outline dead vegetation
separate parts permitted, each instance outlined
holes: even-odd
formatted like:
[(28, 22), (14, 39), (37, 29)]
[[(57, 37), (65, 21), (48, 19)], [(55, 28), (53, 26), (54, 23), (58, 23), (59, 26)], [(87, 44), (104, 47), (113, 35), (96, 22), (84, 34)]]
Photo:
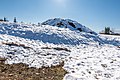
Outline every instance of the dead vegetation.
[(16, 46), (26, 48), (24, 49), (30, 48), (32, 47), (25, 46), (27, 45), (17, 43), (11, 42), (3, 42), (1, 43), (9, 46)]
[(59, 51), (63, 51), (72, 52), (68, 49), (66, 48), (54, 47), (56, 48), (45, 47), (40, 48), (43, 49), (54, 49)]
[(116, 46), (119, 48), (120, 48), (120, 46)]
[(0, 80), (62, 80), (64, 76), (67, 72), (62, 68), (64, 64), (65, 63), (61, 63), (60, 65), (49, 67), (45, 67), (37, 69), (38, 68), (32, 68), (34, 67), (29, 68), (28, 65), (22, 63), (14, 64), (9, 65), (11, 64), (6, 64), (4, 63), (6, 59), (2, 58), (0, 58)]

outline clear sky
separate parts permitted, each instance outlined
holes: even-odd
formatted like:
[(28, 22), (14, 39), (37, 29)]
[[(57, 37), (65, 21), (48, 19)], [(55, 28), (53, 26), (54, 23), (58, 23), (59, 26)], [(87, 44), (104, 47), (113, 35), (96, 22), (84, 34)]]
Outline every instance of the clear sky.
[(120, 29), (120, 0), (0, 0), (0, 18), (7, 17), (8, 20), (12, 21), (14, 17), (17, 17), (17, 20), (21, 22), (21, 21), (28, 22), (36, 23), (38, 22), (42, 22), (50, 18), (68, 18), (77, 21), (82, 24), (88, 27), (97, 32), (101, 31), (105, 27), (107, 26), (112, 28), (115, 29)]

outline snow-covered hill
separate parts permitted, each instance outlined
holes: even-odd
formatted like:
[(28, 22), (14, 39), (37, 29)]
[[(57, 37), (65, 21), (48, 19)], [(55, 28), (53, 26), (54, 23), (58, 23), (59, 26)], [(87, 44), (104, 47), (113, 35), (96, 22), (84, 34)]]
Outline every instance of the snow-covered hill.
[(98, 34), (88, 28), (75, 21), (68, 19), (54, 18), (55, 19), (50, 19), (42, 23), (42, 25), (48, 25), (55, 26), (63, 28), (69, 28), (71, 30), (76, 30), (77, 31), (89, 33), (97, 35)]
[(9, 23), (0, 23), (0, 33), (2, 34), (6, 34), (14, 36), (21, 37), (26, 39), (37, 40), (41, 41), (45, 43), (61, 44), (77, 45), (82, 44), (88, 44), (92, 42), (97, 42), (102, 43), (105, 41), (101, 41), (103, 40), (97, 35), (92, 34), (84, 32), (80, 32), (72, 31), (66, 28), (62, 28), (50, 26), (48, 25), (34, 26), (26, 24)]
[(55, 27), (47, 25), (35, 26), (37, 25), (24, 24), (4, 22), (0, 22), (0, 57), (4, 57), (8, 60), (5, 62), (9, 64), (18, 63), (24, 63), (29, 65), (29, 67), (35, 67), (40, 68), (43, 66), (47, 67), (45, 66), (57, 65), (61, 62), (64, 61), (64, 67), (63, 67), (68, 73), (64, 78), (64, 80), (89, 80), (87, 79), (94, 80), (120, 80), (120, 37), (107, 36), (91, 34), (88, 32), (80, 32), (64, 28)]

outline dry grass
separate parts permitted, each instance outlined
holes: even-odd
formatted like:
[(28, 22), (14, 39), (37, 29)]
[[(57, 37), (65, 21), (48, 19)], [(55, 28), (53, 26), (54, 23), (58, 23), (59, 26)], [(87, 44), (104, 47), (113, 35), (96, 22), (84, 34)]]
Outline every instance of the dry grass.
[(62, 80), (64, 76), (66, 73), (66, 71), (62, 68), (64, 63), (61, 63), (61, 64), (57, 66), (53, 66), (49, 68), (50, 67), (42, 68), (38, 68), (40, 69), (34, 68), (29, 68), (28, 65), (21, 63), (17, 64), (13, 64), (9, 65), (10, 64), (4, 64), (5, 59), (4, 58), (0, 58), (0, 80)]
[(66, 48), (54, 47), (56, 48), (45, 47), (40, 48), (43, 49), (54, 49), (59, 51), (63, 51), (72, 52), (68, 49)]

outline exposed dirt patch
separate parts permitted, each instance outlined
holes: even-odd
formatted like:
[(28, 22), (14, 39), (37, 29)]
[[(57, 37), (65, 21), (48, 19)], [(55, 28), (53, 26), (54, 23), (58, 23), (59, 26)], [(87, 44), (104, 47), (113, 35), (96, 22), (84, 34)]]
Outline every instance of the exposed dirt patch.
[(70, 25), (75, 28), (77, 27), (71, 22), (68, 22), (69, 24)]
[(30, 48), (32, 47), (25, 46), (24, 44), (22, 44), (12, 42), (11, 43), (5, 42), (3, 42), (1, 43), (9, 46), (16, 46), (26, 48), (24, 49)]
[(0, 80), (62, 80), (64, 76), (67, 72), (62, 68), (64, 64), (65, 63), (61, 63), (61, 64), (56, 66), (48, 67), (45, 68), (45, 67), (37, 69), (38, 68), (29, 68), (28, 65), (21, 63), (17, 64), (13, 64), (9, 65), (11, 64), (7, 64), (3, 63), (5, 62), (5, 59), (4, 58), (0, 58)]
[(116, 46), (119, 48), (120, 48), (120, 46)]
[(72, 52), (68, 49), (66, 48), (54, 47), (56, 48), (45, 47), (40, 48), (43, 49), (54, 49), (59, 51), (63, 51)]

